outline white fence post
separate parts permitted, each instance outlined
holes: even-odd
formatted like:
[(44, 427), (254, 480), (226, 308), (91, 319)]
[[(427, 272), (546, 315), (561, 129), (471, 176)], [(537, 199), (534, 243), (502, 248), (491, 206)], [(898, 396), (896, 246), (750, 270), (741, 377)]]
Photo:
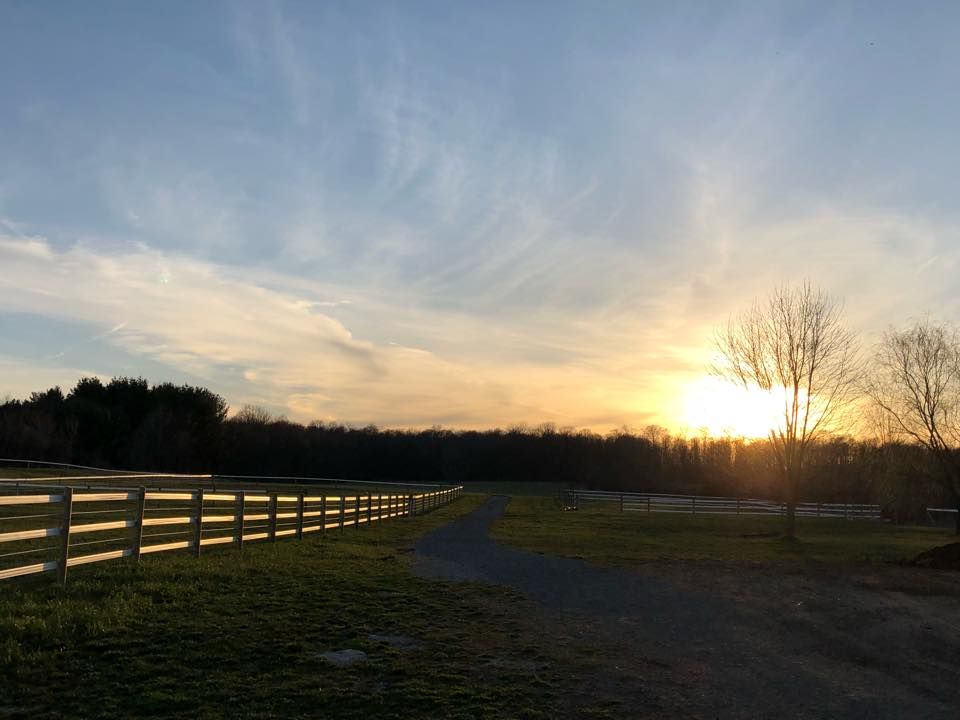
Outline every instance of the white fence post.
[(271, 542), (276, 540), (277, 516), (277, 493), (268, 494), (269, 499), (268, 506), (268, 538)]
[(65, 487), (63, 494), (63, 501), (64, 505), (63, 518), (61, 528), (61, 545), (60, 560), (57, 567), (58, 580), (61, 585), (65, 585), (67, 574), (69, 551), (70, 533), (72, 518), (73, 494), (73, 488)]
[(303, 535), (304, 515), (304, 493), (302, 492), (297, 495), (297, 502), (296, 535), (296, 540), (301, 540)]
[(193, 554), (198, 558), (201, 551), (202, 531), (204, 504), (204, 489), (201, 488), (197, 490), (197, 497), (195, 505), (195, 520), (194, 543)]
[(244, 524), (245, 502), (245, 491), (240, 491), (236, 493), (237, 512), (236, 517), (236, 538), (237, 536), (238, 549), (242, 549), (243, 545)]
[(146, 487), (141, 486), (138, 493), (136, 517), (133, 536), (132, 551), (132, 556), (135, 560), (140, 561), (141, 553), (146, 504)]

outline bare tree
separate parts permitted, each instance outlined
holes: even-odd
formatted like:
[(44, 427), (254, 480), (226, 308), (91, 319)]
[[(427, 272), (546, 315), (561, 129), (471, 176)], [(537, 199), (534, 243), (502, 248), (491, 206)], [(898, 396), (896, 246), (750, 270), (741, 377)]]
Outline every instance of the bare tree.
[(867, 383), (867, 392), (889, 420), (892, 431), (926, 448), (940, 472), (939, 477), (942, 486), (951, 496), (957, 509), (956, 532), (960, 536), (960, 332), (950, 324), (922, 320), (903, 330), (889, 330), (884, 336), (876, 351), (873, 370)]
[(246, 404), (234, 415), (233, 420), (236, 422), (258, 425), (267, 425), (276, 420), (268, 410), (262, 407), (248, 404)]
[(806, 283), (798, 287), (781, 286), (764, 302), (758, 301), (747, 311), (729, 321), (714, 337), (721, 359), (713, 368), (713, 372), (746, 388), (759, 388), (777, 399), (778, 415), (770, 418), (769, 442), (776, 459), (787, 509), (785, 535), (794, 538), (796, 509), (809, 448), (819, 437), (843, 427), (846, 413), (855, 400), (861, 367), (857, 338), (844, 326), (841, 302)]

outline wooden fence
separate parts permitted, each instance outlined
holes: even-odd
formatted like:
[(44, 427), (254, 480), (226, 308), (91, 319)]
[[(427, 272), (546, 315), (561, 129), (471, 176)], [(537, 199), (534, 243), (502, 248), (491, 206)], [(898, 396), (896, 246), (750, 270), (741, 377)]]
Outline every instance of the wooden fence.
[[(559, 495), (564, 508), (570, 510), (576, 510), (586, 505), (600, 503), (617, 506), (620, 512), (673, 513), (712, 515), (786, 515), (786, 504), (762, 499), (646, 493), (626, 493), (586, 490), (565, 490)], [(880, 505), (866, 504), (811, 503), (797, 503), (796, 516), (809, 517), (875, 520), (882, 520)]]
[(328, 492), (270, 492), (263, 490), (214, 490), (199, 488), (156, 489), (144, 487), (75, 487), (4, 482), (0, 488), (0, 580), (42, 573), (55, 573), (60, 582), (65, 582), (70, 567), (128, 557), (137, 559), (146, 554), (187, 550), (198, 556), (203, 548), (217, 546), (241, 547), (248, 542), (293, 538), (425, 513), (461, 497), (463, 487), (444, 487), (417, 492), (396, 492), (332, 490)]

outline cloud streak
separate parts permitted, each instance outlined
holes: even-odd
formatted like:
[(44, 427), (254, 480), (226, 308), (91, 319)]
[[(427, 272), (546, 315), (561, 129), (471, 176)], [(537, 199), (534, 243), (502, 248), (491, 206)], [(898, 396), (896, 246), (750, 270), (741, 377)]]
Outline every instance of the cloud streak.
[[(849, 318), (865, 335), (924, 311), (959, 319), (960, 221), (945, 188), (956, 185), (956, 168), (931, 156), (956, 157), (960, 104), (943, 100), (917, 133), (910, 108), (924, 109), (960, 57), (942, 22), (905, 25), (848, 9), (836, 12), (631, 10), (605, 17), (560, 8), (550, 23), (523, 8), (465, 10), (235, 3), (224, 18), (211, 5), (190, 20), (198, 35), (173, 42), (162, 18), (91, 25), (60, 15), (36, 23), (40, 7), (6, 11), (27, 30), (0, 50), (0, 68), (11, 67), (40, 41), (81, 79), (74, 88), (40, 64), (27, 79), (8, 75), (10, 113), (0, 119), (5, 165), (0, 174), (0, 319), (16, 316), (17, 342), (0, 351), (8, 370), (0, 394), (18, 388), (38, 356), (37, 385), (74, 371), (113, 372), (112, 352), (123, 357), (123, 368), (205, 382), (235, 405), (255, 401), (292, 417), (402, 426), (446, 424), (468, 427), (545, 422), (605, 429), (654, 421), (675, 426), (682, 389), (708, 366), (711, 328), (777, 284), (809, 277), (847, 300)], [(78, 329), (74, 337), (30, 354), (23, 316)], [(943, 57), (904, 57), (904, 47), (941, 47)]]

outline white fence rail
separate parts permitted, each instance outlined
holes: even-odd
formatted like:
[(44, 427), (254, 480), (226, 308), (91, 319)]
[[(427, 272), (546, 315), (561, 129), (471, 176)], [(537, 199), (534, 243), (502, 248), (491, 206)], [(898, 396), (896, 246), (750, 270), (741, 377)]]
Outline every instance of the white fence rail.
[(286, 537), (300, 538), (304, 535), (423, 514), (461, 497), (462, 486), (415, 491), (387, 492), (335, 489), (328, 492), (305, 492), (187, 488), (169, 489), (50, 486), (27, 480), (23, 483), (0, 482), (0, 580), (54, 571), (61, 582), (65, 582), (70, 567), (127, 557), (138, 558), (142, 555), (187, 549), (197, 556), (204, 547), (231, 545), (240, 548), (247, 542), (275, 540)]
[[(561, 501), (566, 509), (575, 510), (587, 505), (600, 503), (617, 505), (621, 512), (674, 513), (713, 515), (786, 515), (786, 504), (762, 499), (649, 493), (624, 493), (588, 490), (566, 490), (561, 492)], [(796, 508), (797, 516), (810, 517), (876, 520), (882, 520), (880, 505), (870, 504), (799, 503)]]

